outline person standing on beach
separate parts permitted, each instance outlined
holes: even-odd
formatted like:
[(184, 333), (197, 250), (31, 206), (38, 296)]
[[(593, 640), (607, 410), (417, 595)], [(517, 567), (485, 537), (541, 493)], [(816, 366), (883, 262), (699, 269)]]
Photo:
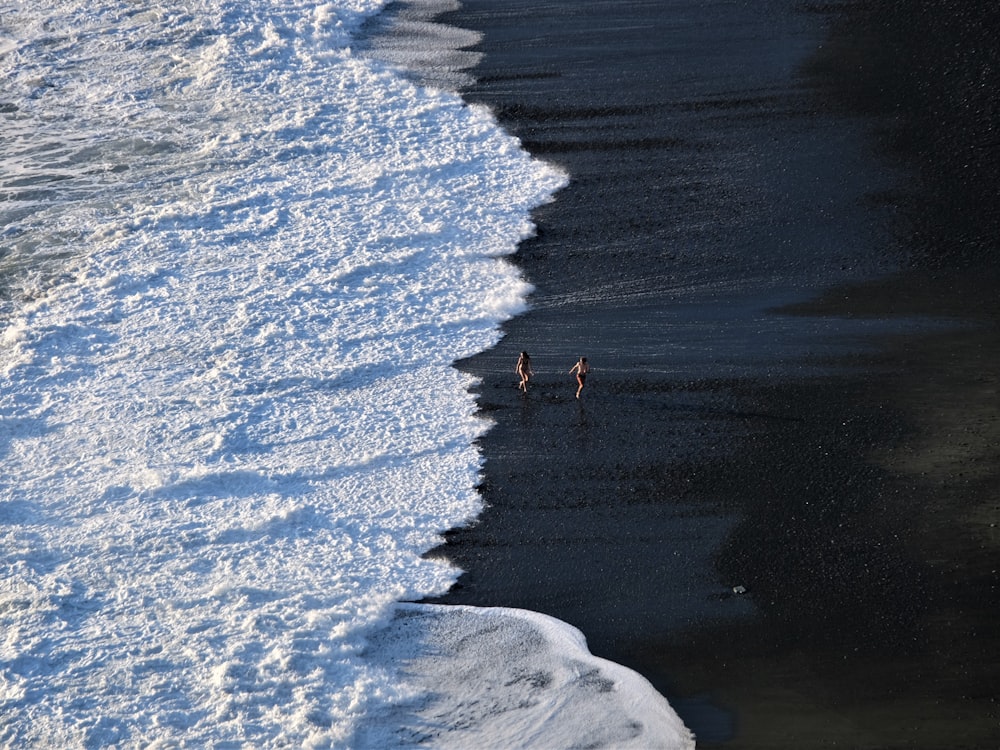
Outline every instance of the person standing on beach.
[(519, 357), (515, 370), (521, 379), (519, 386), (520, 389), (527, 393), (528, 382), (533, 373), (531, 368), (530, 357), (526, 351), (522, 351)]
[(575, 372), (578, 384), (578, 388), (576, 394), (578, 400), (585, 383), (586, 377), (589, 372), (589, 365), (586, 357), (580, 357), (579, 361), (571, 368), (570, 373), (571, 374)]

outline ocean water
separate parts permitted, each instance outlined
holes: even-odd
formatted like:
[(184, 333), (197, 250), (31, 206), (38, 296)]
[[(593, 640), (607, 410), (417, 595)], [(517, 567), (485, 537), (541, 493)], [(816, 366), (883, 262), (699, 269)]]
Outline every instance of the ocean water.
[(447, 590), (459, 571), (423, 556), (447, 529), (476, 517), (481, 459), (473, 443), (490, 425), (477, 415), (471, 380), (450, 364), (496, 343), (499, 323), (523, 310), (530, 286), (505, 259), (532, 230), (530, 210), (553, 198), (568, 176), (530, 157), (481, 107), (468, 106), (445, 85), (425, 86), (393, 64), (361, 53), (360, 30), (382, 7), (378, 1), (196, 0), (161, 9), (122, 0), (9, 3), (0, 17), (0, 731), (0, 745), (13, 747), (343, 747), (530, 745), (689, 746), (690, 738), (666, 702), (639, 676), (589, 655), (581, 635), (565, 624), (528, 612), (400, 604)]

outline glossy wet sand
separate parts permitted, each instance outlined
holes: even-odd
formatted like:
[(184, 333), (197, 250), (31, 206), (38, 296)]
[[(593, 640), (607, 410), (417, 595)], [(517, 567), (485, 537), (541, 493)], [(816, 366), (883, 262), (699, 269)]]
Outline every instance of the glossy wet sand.
[[(455, 530), (439, 550), (467, 572), (443, 602), (523, 607), (554, 615), (583, 630), (594, 653), (636, 668), (667, 696), (706, 748), (993, 747), (1000, 738), (996, 597), (1000, 511), (997, 268), (990, 202), (996, 191), (995, 115), (978, 92), (978, 76), (996, 82), (995, 60), (981, 42), (994, 10), (971, 2), (960, 20), (942, 3), (919, 14), (888, 1), (846, 13), (847, 4), (626, 2), (600, 3), (469, 0), (442, 20), (485, 33), (467, 100), (487, 104), (532, 153), (566, 167), (572, 183), (536, 215), (539, 232), (513, 259), (537, 288), (530, 312), (510, 322), (499, 346), (459, 365), (482, 378), (480, 409), (495, 425), (483, 440), (485, 512), (471, 528)], [(512, 370), (521, 349), (530, 352), (536, 375), (525, 397)], [(579, 402), (569, 369), (582, 354), (594, 370)]]

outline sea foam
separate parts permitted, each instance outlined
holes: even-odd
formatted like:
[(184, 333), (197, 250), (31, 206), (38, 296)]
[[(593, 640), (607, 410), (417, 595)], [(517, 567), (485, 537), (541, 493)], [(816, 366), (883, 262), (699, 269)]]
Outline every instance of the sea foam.
[[(469, 388), (475, 383), (449, 365), (496, 342), (499, 323), (522, 310), (530, 287), (504, 258), (532, 231), (531, 209), (551, 198), (567, 179), (560, 171), (531, 159), (488, 113), (441, 89), (420, 86), (352, 50), (355, 34), (380, 3), (340, 0), (337, 3), (204, 1), (153, 11), (115, 2), (23, 5), (3, 18), (1, 111), (7, 135), (1, 155), (3, 330), (0, 332), (0, 743), (19, 746), (364, 746), (374, 717), (396, 716), (429, 688), (428, 675), (446, 674), (434, 688), (461, 695), (469, 683), (445, 664), (460, 664), (459, 654), (438, 660), (419, 629), (399, 631), (401, 621), (482, 634), (481, 619), (512, 614), (411, 609), (397, 602), (444, 592), (458, 571), (421, 555), (440, 541), (440, 532), (474, 518), (481, 458), (472, 443), (490, 424), (478, 416)], [(648, 718), (647, 734), (661, 732), (675, 717), (649, 686), (634, 692), (633, 676), (601, 666), (611, 687), (597, 701), (606, 705), (620, 685), (632, 696), (646, 690), (663, 704)], [(528, 614), (518, 618), (517, 632), (542, 634), (532, 657), (567, 663), (565, 644)], [(413, 679), (402, 676), (393, 654), (372, 646), (401, 636), (415, 665)], [(572, 663), (590, 663), (575, 640)]]

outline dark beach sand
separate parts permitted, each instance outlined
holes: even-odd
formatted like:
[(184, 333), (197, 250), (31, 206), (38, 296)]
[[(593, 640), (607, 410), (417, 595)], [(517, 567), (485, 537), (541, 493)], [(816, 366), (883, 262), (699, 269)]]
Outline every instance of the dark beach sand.
[[(998, 82), (995, 3), (812, 3), (787, 0), (732, 2), (463, 0), (463, 8), (440, 19), (485, 34), (467, 101), (487, 104), (532, 153), (566, 168), (572, 183), (534, 216), (539, 230), (513, 260), (536, 287), (530, 312), (508, 323), (499, 346), (458, 365), (481, 378), (480, 407), (495, 425), (483, 439), (485, 512), (473, 527), (454, 530), (437, 551), (467, 572), (440, 602), (521, 607), (551, 614), (582, 629), (593, 652), (637, 669), (665, 694), (706, 748), (987, 748), (1000, 746), (1000, 639), (997, 624), (1000, 499), (1000, 336), (998, 332)], [(513, 369), (520, 349), (531, 352), (536, 374), (527, 397), (519, 394)], [(595, 368), (579, 403), (568, 370), (584, 354)]]

